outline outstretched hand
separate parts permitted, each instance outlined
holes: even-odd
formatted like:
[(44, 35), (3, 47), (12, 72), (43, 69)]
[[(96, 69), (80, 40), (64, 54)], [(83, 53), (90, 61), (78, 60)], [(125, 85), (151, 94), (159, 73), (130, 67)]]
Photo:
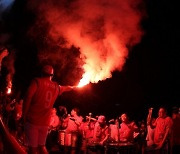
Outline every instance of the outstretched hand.
[(76, 90), (80, 88), (77, 86), (71, 86), (72, 90)]

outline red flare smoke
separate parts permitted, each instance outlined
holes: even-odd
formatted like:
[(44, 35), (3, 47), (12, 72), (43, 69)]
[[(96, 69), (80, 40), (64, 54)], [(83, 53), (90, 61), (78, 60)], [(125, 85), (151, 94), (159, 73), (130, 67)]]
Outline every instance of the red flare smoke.
[(73, 45), (78, 48), (79, 48), (84, 62), (83, 68), (84, 72), (83, 76), (78, 86), (82, 86), (91, 82), (96, 83), (100, 80), (104, 80), (111, 77), (113, 75), (111, 73), (116, 70), (121, 71), (126, 59), (128, 55), (128, 50), (127, 46), (131, 47), (139, 42), (143, 33), (140, 27), (140, 23), (143, 16), (142, 12), (137, 9), (142, 0), (78, 0), (66, 2), (62, 1), (56, 4), (49, 0), (45, 0), (47, 1), (43, 4), (35, 6), (38, 8), (39, 17), (40, 21), (45, 20), (49, 25), (48, 37), (58, 43), (60, 37), (65, 38), (67, 43), (67, 47)]

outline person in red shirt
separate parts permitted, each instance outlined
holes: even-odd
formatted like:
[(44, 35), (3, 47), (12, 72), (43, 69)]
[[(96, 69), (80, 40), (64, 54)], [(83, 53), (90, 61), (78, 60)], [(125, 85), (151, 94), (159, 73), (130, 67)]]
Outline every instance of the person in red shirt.
[(89, 146), (93, 144), (93, 140), (94, 130), (95, 124), (97, 120), (98, 119), (92, 118), (92, 113), (89, 113), (89, 116), (86, 116), (85, 121), (84, 120), (80, 127), (80, 129), (82, 136), (83, 140), (82, 138), (82, 144), (81, 149), (85, 154), (87, 151), (87, 146)]
[(81, 124), (83, 119), (82, 116), (79, 116), (79, 109), (77, 108), (73, 108), (71, 111), (71, 115), (69, 116), (68, 125), (67, 123), (66, 133), (78, 132), (79, 130), (79, 128)]
[(145, 149), (148, 151), (150, 151), (155, 152), (152, 150), (158, 150), (160, 152), (165, 150), (166, 151), (171, 150), (170, 143), (172, 139), (172, 129), (173, 123), (172, 119), (168, 116), (167, 117), (167, 112), (165, 108), (163, 107), (162, 107), (159, 109), (158, 116), (153, 124), (151, 121), (150, 125), (153, 130), (154, 128), (154, 140), (153, 138), (154, 145), (150, 146)]
[(96, 123), (95, 124), (94, 128), (93, 141), (98, 144), (101, 145), (102, 145), (107, 141), (109, 133), (108, 132), (108, 127), (106, 123), (106, 119), (104, 115), (100, 115), (99, 117), (98, 115), (98, 119)]
[(25, 134), (27, 142), (27, 146), (29, 147), (29, 153), (37, 153), (38, 150), (43, 153), (48, 153), (46, 148), (45, 146), (46, 138), (48, 133), (48, 129), (50, 121), (51, 115), (51, 111), (53, 107), (55, 101), (57, 97), (63, 93), (63, 92), (72, 90), (75, 87), (69, 86), (61, 86), (56, 83), (56, 82), (52, 81), (52, 79), (54, 72), (53, 67), (49, 65), (44, 65), (42, 71), (42, 77), (34, 78), (31, 83), (28, 89), (24, 99), (23, 110), (23, 115)]
[(50, 125), (49, 123), (50, 128), (48, 129), (52, 130), (56, 130), (59, 125), (59, 118), (56, 113), (57, 113), (57, 112), (56, 108), (53, 108), (51, 112)]
[(134, 132), (138, 132), (138, 128), (134, 121), (129, 121), (129, 119), (127, 115), (128, 114), (123, 113), (125, 114), (122, 114), (120, 118), (122, 122), (120, 125), (119, 133), (120, 137), (120, 141), (125, 142), (132, 142), (134, 138)]

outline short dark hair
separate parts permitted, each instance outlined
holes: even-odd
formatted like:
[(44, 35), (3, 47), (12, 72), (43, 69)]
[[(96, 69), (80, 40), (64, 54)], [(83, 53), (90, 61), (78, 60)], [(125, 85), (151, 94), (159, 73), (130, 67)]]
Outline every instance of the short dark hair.
[(78, 116), (80, 112), (80, 110), (76, 107), (71, 110), (74, 110), (77, 114)]

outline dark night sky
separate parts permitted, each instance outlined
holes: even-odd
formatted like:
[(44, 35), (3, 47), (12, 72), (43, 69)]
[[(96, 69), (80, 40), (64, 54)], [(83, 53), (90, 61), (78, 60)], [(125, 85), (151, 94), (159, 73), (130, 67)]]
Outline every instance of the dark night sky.
[[(147, 16), (142, 22), (142, 28), (144, 29), (145, 33), (140, 43), (135, 46), (130, 50), (128, 58), (121, 72), (114, 72), (112, 78), (102, 81), (97, 84), (91, 84), (78, 91), (67, 93), (58, 98), (55, 105), (59, 104), (67, 106), (69, 111), (72, 107), (76, 106), (80, 108), (83, 115), (89, 112), (96, 114), (104, 114), (112, 118), (119, 115), (123, 112), (128, 112), (131, 118), (136, 119), (143, 119), (147, 112), (148, 107), (154, 106), (156, 111), (159, 106), (163, 105), (167, 106), (169, 110), (174, 106), (179, 106), (180, 86), (180, 49), (179, 45), (180, 35), (180, 27), (178, 20), (179, 8), (175, 1), (162, 0), (158, 1), (152, 0), (144, 0), (145, 4)], [(15, 2), (11, 9), (3, 14), (0, 33), (3, 33), (4, 31), (12, 33), (12, 37), (6, 44), (9, 46), (10, 50), (15, 50), (16, 55), (15, 68), (15, 72), (13, 80), (14, 90), (15, 94), (19, 89), (23, 93), (32, 78), (37, 75), (40, 68), (37, 61), (37, 52), (36, 45), (31, 38), (27, 37), (26, 32), (34, 21), (35, 14), (26, 10), (26, 1), (20, 0)], [(71, 79), (66, 82), (66, 73), (71, 74), (67, 71), (63, 70), (60, 76), (55, 76), (54, 80), (58, 81), (61, 84), (74, 84)], [(2, 68), (1, 85), (3, 85), (4, 80), (3, 75), (6, 74), (6, 68)]]

